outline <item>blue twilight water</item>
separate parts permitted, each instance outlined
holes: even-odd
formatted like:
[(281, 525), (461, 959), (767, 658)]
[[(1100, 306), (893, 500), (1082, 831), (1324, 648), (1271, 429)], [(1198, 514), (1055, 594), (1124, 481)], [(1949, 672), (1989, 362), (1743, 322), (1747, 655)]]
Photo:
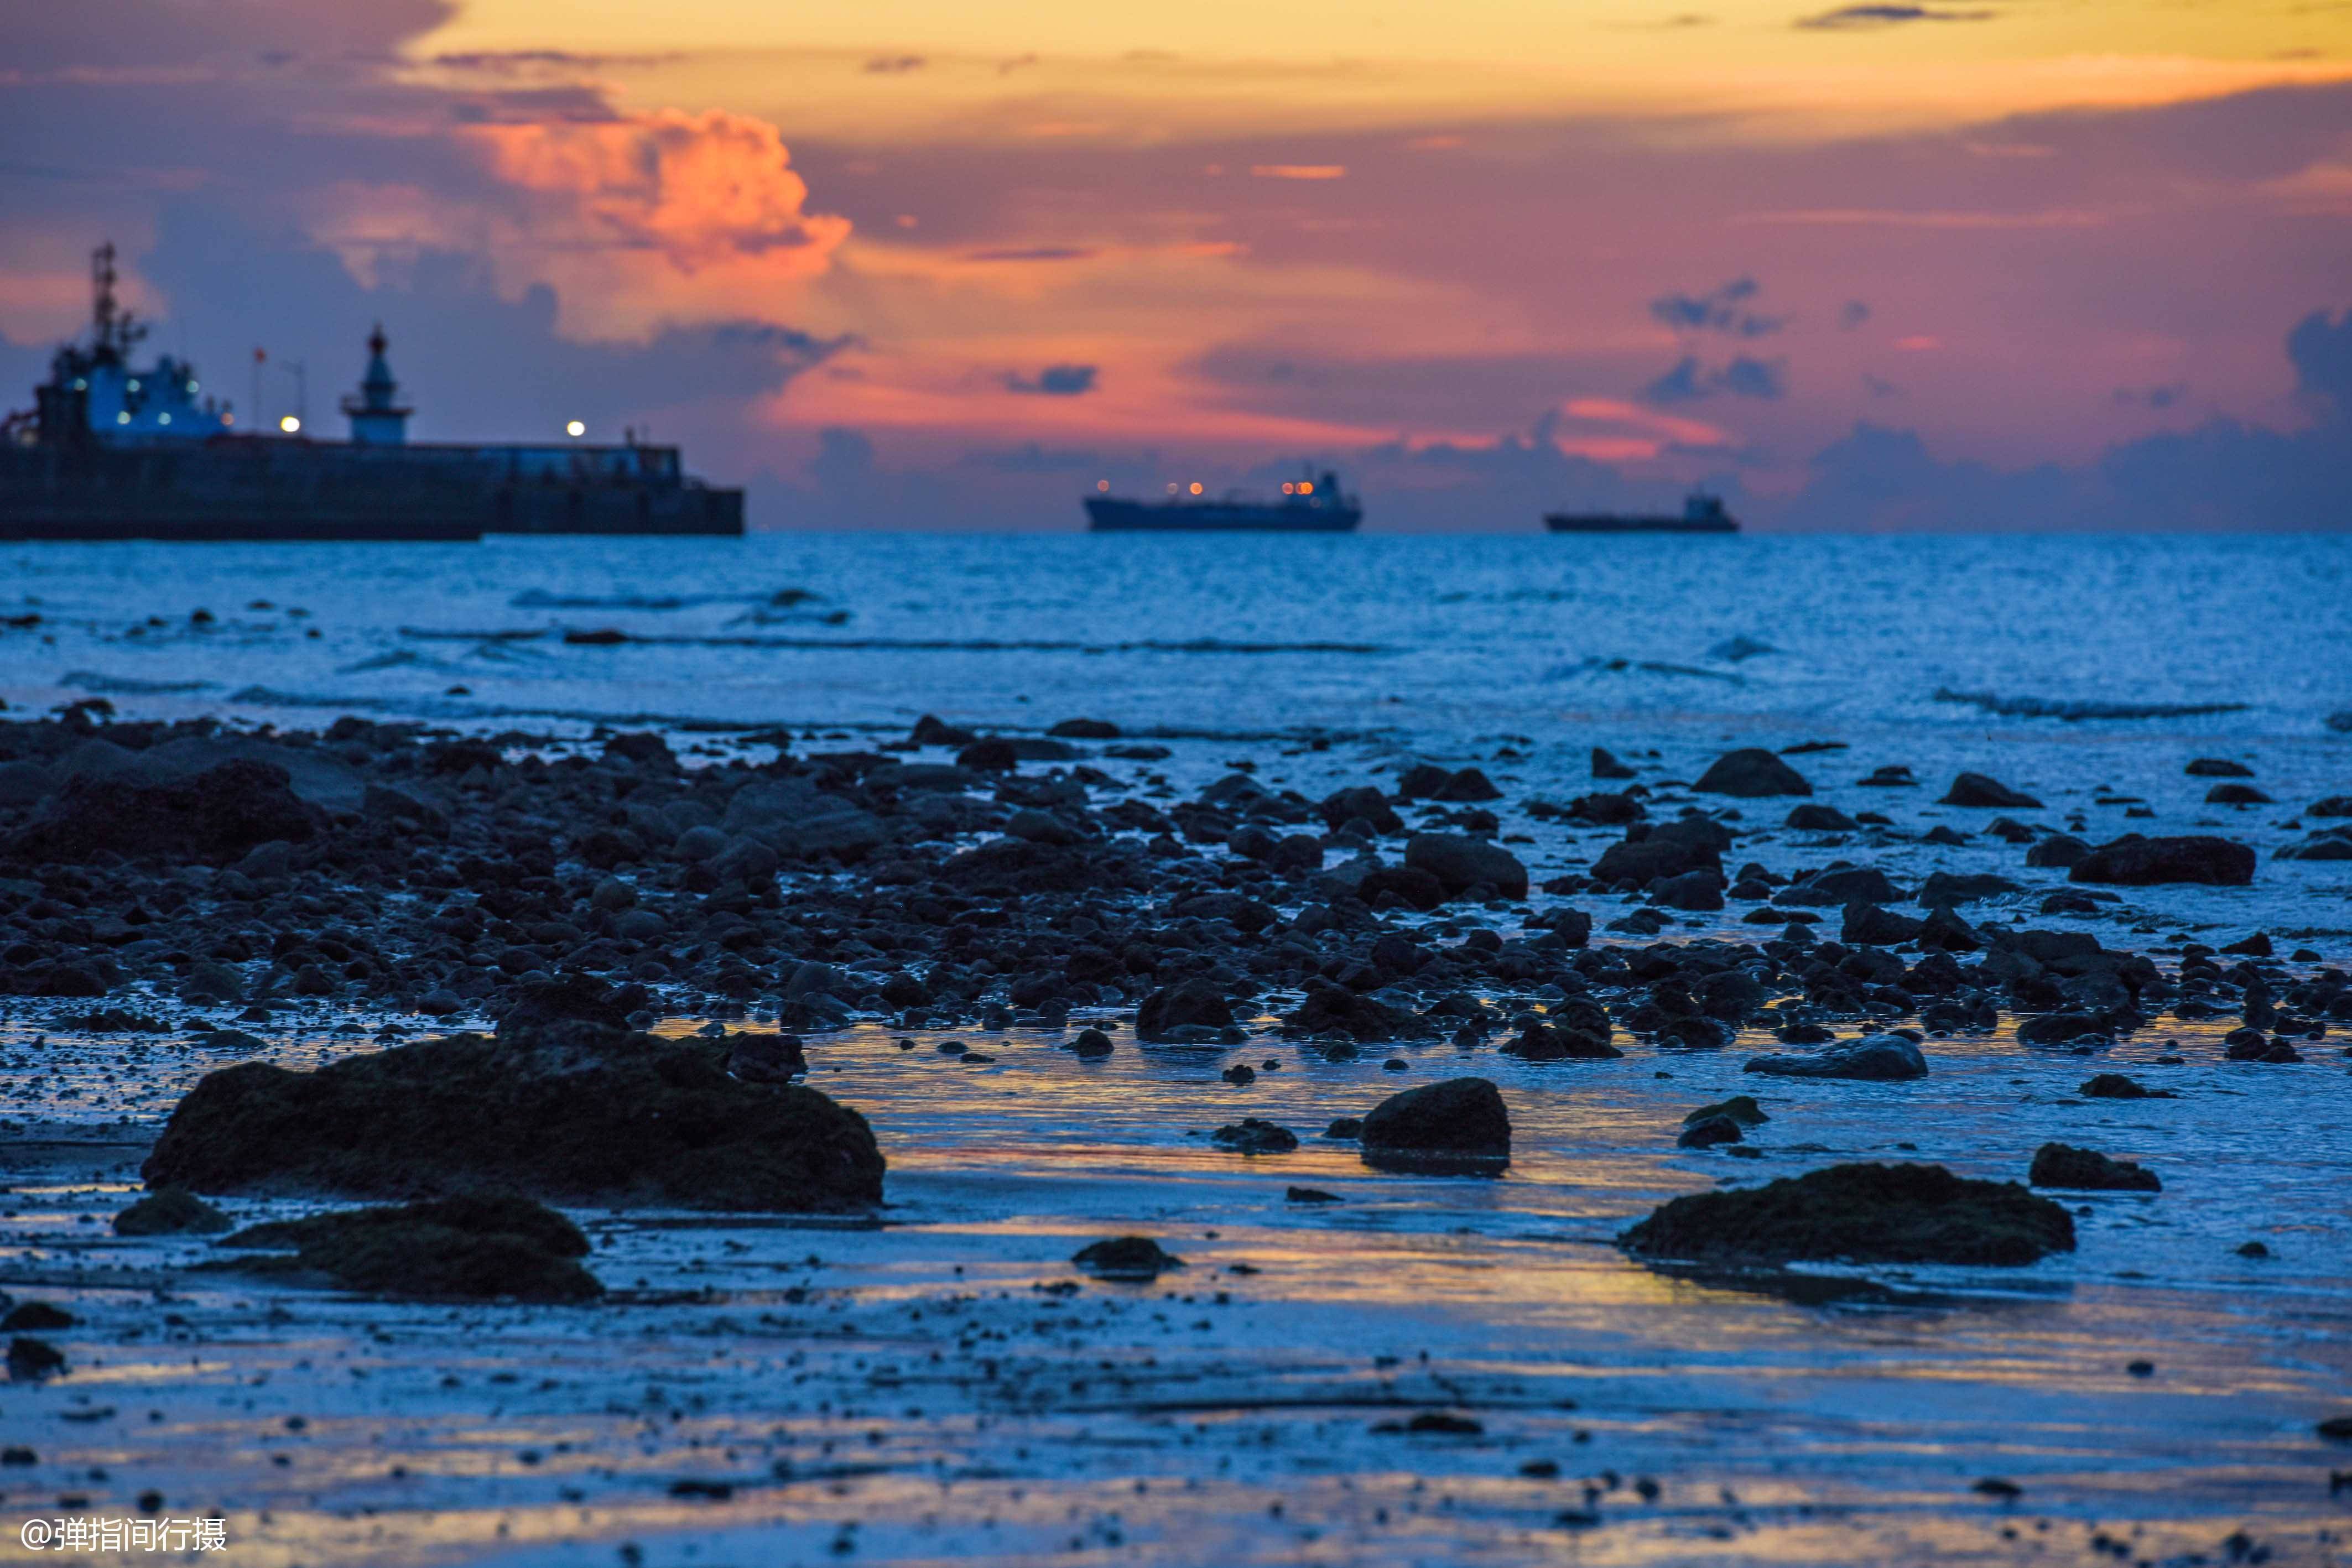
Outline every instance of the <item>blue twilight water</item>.
[[(980, 1066), (873, 1020), (811, 1040), (815, 1082), (870, 1116), (890, 1164), (889, 1205), (874, 1228), (803, 1229), (775, 1217), (583, 1213), (610, 1306), (465, 1310), (331, 1296), (195, 1270), (205, 1239), (114, 1238), (97, 1218), (129, 1197), (146, 1141), (189, 1084), (230, 1059), (182, 1040), (78, 1033), (46, 1001), (0, 1009), (0, 1093), (33, 1131), (0, 1146), (0, 1285), (79, 1313), (73, 1378), (5, 1396), (44, 1465), (8, 1491), (65, 1479), (115, 1513), (145, 1484), (224, 1511), (242, 1562), (571, 1568), (821, 1562), (1813, 1564), (2346, 1562), (2347, 1505), (2314, 1424), (2346, 1408), (2352, 1128), (2339, 1030), (2291, 1068), (2222, 1061), (2220, 1020), (2163, 1021), (2088, 1058), (1993, 1036), (1930, 1041), (1931, 1076), (1906, 1085), (1773, 1082), (1747, 1160), (1673, 1143), (1690, 1107), (1759, 1088), (1738, 1049), (1538, 1065), (1433, 1041), (1335, 1063), (1261, 1030), (1231, 1052), (1135, 1048), (1082, 1064), (1052, 1031), (990, 1033)], [(2315, 798), (2351, 791), (2352, 538), (932, 538), (767, 535), (744, 540), (506, 540), (472, 547), (15, 547), (0, 553), (0, 695), (16, 710), (102, 695), (124, 713), (318, 726), (344, 712), (578, 737), (594, 723), (767, 727), (872, 742), (923, 714), (1032, 730), (1079, 714), (1168, 737), (1166, 760), (1093, 759), (1129, 786), (1189, 788), (1241, 757), (1309, 795), (1417, 756), (1475, 761), (1504, 788), (1503, 831), (1541, 882), (1619, 836), (1530, 817), (1526, 800), (1590, 790), (1589, 747), (1616, 747), (1664, 797), (1727, 744), (1844, 743), (1793, 758), (1827, 800), (1890, 820), (1850, 837), (1783, 829), (1786, 801), (1741, 801), (1740, 851), (1781, 870), (1853, 854), (1910, 883), (1931, 870), (1998, 873), (2033, 885), (1969, 907), (1971, 918), (2095, 930), (2110, 947), (2231, 940), (2255, 926), (2346, 963), (2352, 867), (2271, 858)], [(2148, 1161), (2166, 1190), (2078, 1197), (2080, 1249), (2017, 1270), (1885, 1270), (1908, 1304), (1819, 1309), (1650, 1271), (1609, 1242), (1661, 1197), (1854, 1159), (1929, 1159), (1972, 1176), (2013, 1177), (2046, 1137)], [(1961, 767), (2033, 791), (2044, 824), (2227, 832), (2263, 853), (2252, 888), (2140, 888), (2091, 920), (2038, 913), (2061, 878), (1936, 797)], [(1313, 1130), (1400, 1087), (1467, 1071), (1496, 1079), (1514, 1115), (1514, 1166), (1497, 1182), (1380, 1175)], [(1083, 1241), (1135, 1228), (1167, 1238), (1190, 1268), (1149, 1288), (1078, 1281), (1066, 1260)], [(374, 1019), (317, 1002), (278, 1016), (260, 1054), (298, 1067), (372, 1048)], [(2182, 766), (2200, 754), (2245, 761), (2276, 806), (2217, 809)], [(1294, 1154), (1244, 1160), (1198, 1134), (1246, 1113), (1304, 1134)], [(1475, 1413), (1475, 1437), (1384, 1436), (1381, 1417), (1435, 1405)], [(2179, 1098), (2086, 1102), (2082, 1079), (2112, 1069)], [(1679, 918), (1673, 936), (1764, 935), (1733, 911)], [(1927, 788), (1861, 789), (1887, 763), (1909, 764)], [(1611, 942), (1617, 899), (1576, 894)], [(239, 1223), (307, 1207), (239, 1197)]]
[[(1439, 751), (1492, 736), (1580, 726), (1847, 726), (1948, 741), (1996, 722), (2084, 738), (2082, 726), (2000, 716), (1937, 693), (2133, 706), (2245, 704), (2186, 728), (2242, 740), (2320, 738), (2329, 715), (2352, 708), (2352, 538), (1392, 538), (766, 535), (738, 540), (495, 540), (473, 547), (15, 546), (1, 555), (0, 612), (42, 620), (0, 632), (0, 690), (13, 702), (98, 694), (260, 714), (287, 703), (462, 720), (535, 714), (640, 715), (736, 723), (903, 724), (923, 710), (984, 724), (1042, 724), (1080, 710), (1139, 728), (1383, 731)], [(563, 646), (562, 631), (614, 630), (654, 641), (614, 646)]]

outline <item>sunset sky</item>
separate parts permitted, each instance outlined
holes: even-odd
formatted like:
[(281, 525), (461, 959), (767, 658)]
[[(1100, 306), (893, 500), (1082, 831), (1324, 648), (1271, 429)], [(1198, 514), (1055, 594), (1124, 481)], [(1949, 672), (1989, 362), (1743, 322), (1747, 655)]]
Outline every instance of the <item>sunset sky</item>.
[[(1139, 8), (1054, 0), (991, 7), (923, 0), (783, 6), (737, 0), (395, 0), (358, 7), (292, 0), (19, 0), (0, 73), (0, 400), (16, 406), (87, 310), (87, 251), (111, 236), (161, 350), (188, 352), (243, 407), (253, 346), (306, 364), (314, 425), (359, 371), (367, 327), (383, 319), (423, 438), (545, 437), (576, 416), (604, 438), (646, 424), (715, 479), (751, 486), (754, 526), (1076, 527), (1080, 489), (1266, 482), (1307, 461), (1338, 464), (1366, 494), (1370, 528), (1526, 528), (1542, 507), (1668, 501), (1704, 480), (1765, 528), (2352, 527), (2352, 0), (1975, 0), (1824, 6), (1769, 0), (1321, 0)], [(271, 371), (264, 409), (291, 406), (293, 380)]]

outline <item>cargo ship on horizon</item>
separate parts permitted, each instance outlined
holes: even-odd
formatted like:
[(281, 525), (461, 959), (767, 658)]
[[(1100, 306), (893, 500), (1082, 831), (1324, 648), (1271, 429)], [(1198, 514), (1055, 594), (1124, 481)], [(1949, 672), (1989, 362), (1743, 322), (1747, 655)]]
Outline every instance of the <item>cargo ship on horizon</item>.
[(1727, 512), (1719, 497), (1696, 491), (1686, 498), (1681, 514), (1549, 513), (1544, 518), (1548, 530), (1557, 533), (1601, 533), (1643, 532), (1685, 534), (1735, 534), (1740, 531), (1740, 523)]
[(203, 392), (194, 366), (167, 354), (139, 367), (131, 355), (147, 329), (117, 306), (113, 246), (93, 253), (93, 323), (89, 338), (59, 348), (32, 410), (0, 419), (0, 540), (107, 541), (473, 541), (486, 533), (741, 536), (744, 494), (685, 474), (678, 447), (583, 443), (578, 421), (563, 444), (412, 443), (380, 324), (371, 335), (362, 384), (341, 403), (351, 426), (347, 442), (316, 441), (291, 414), (276, 433), (237, 429), (230, 404)]
[(1184, 532), (1349, 532), (1356, 528), (1363, 517), (1360, 498), (1345, 494), (1335, 473), (1327, 471), (1319, 477), (1283, 483), (1280, 497), (1255, 497), (1230, 492), (1221, 497), (1204, 497), (1202, 484), (1169, 485), (1165, 499), (1148, 501), (1109, 496), (1108, 480), (1097, 482), (1098, 495), (1084, 498), (1092, 532), (1156, 531)]

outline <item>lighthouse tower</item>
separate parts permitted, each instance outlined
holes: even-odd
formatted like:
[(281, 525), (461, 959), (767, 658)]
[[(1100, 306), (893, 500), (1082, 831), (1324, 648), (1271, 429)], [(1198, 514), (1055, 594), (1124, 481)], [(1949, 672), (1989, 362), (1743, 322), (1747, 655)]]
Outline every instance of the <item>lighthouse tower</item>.
[(341, 404), (351, 423), (350, 440), (355, 444), (400, 445), (405, 443), (405, 422), (412, 410), (397, 402), (398, 386), (385, 361), (386, 338), (379, 322), (368, 340), (370, 357), (358, 394), (345, 396)]

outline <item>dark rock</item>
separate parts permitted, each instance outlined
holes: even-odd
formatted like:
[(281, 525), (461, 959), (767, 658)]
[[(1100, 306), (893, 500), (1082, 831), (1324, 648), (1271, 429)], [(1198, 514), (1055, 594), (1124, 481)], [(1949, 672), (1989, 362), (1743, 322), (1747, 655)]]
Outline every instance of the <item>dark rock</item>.
[(1916, 940), (1925, 928), (1926, 922), (1895, 913), (1870, 903), (1859, 902), (1846, 905), (1840, 940), (1848, 945), (1893, 946)]
[(1700, 1148), (1743, 1142), (1744, 1135), (1740, 1124), (1727, 1115), (1711, 1115), (1687, 1124), (1677, 1137), (1677, 1145), (1681, 1147)]
[(1595, 747), (1591, 749), (1590, 765), (1591, 775), (1593, 779), (1617, 780), (1629, 779), (1635, 777), (1635, 770), (1625, 765), (1605, 748)]
[(1744, 798), (1761, 798), (1778, 796), (1810, 796), (1814, 792), (1809, 781), (1769, 749), (1752, 747), (1736, 750), (1717, 758), (1692, 786), (1696, 791)]
[(1541, 1019), (1531, 1015), (1523, 1020), (1517, 1036), (1501, 1046), (1502, 1052), (1529, 1061), (1609, 1060), (1621, 1058), (1625, 1054), (1612, 1044), (1612, 1028), (1607, 1013), (1594, 1003), (1579, 999), (1558, 1004)]
[(1794, 807), (1783, 824), (1790, 830), (1811, 831), (1857, 831), (1861, 824), (1835, 807), (1823, 803), (1810, 802)]
[(2021, 1043), (2030, 1045), (2061, 1045), (2086, 1037), (2105, 1035), (2109, 1027), (2105, 1019), (2098, 1016), (2076, 1012), (2059, 1012), (2041, 1015), (2022, 1020), (2017, 1027), (2017, 1038)]
[(2080, 838), (2065, 834), (2054, 834), (2032, 845), (2028, 852), (2025, 862), (2029, 867), (2046, 869), (2071, 869), (2082, 863), (2092, 852), (2087, 843)]
[(180, 1186), (167, 1186), (136, 1201), (114, 1216), (111, 1227), (119, 1236), (138, 1236), (216, 1233), (229, 1230), (232, 1222), (220, 1210)]
[(1654, 903), (1664, 907), (1691, 912), (1706, 912), (1719, 910), (1725, 906), (1724, 882), (1720, 873), (1700, 869), (1661, 879), (1651, 884), (1648, 894)]
[(1990, 873), (1955, 874), (1938, 871), (1930, 874), (1921, 885), (1915, 902), (1926, 907), (1946, 907), (2024, 892), (2024, 888), (2011, 880)]
[(1153, 991), (1138, 1009), (1136, 1026), (1137, 1039), (1148, 1042), (1172, 1040), (1183, 1042), (1186, 1037), (1176, 1034), (1179, 1030), (1222, 1030), (1235, 1023), (1229, 1000), (1217, 987), (1204, 980), (1188, 980)]
[(1674, 1199), (1621, 1235), (1619, 1244), (1638, 1257), (1728, 1266), (1774, 1265), (1801, 1260), (2020, 1266), (2075, 1246), (2073, 1220), (2063, 1207), (2017, 1185), (1961, 1178), (1935, 1165), (1843, 1164), (1751, 1189), (1709, 1192)]
[(1071, 1261), (1100, 1277), (1116, 1280), (1150, 1280), (1162, 1272), (1185, 1267), (1184, 1260), (1165, 1251), (1153, 1238), (1130, 1235), (1093, 1242), (1075, 1254)]
[(1294, 1134), (1276, 1124), (1258, 1118), (1247, 1118), (1240, 1123), (1218, 1127), (1211, 1135), (1212, 1141), (1221, 1147), (1246, 1155), (1294, 1152), (1298, 1146), (1298, 1139)]
[(1477, 803), (1501, 799), (1503, 794), (1480, 769), (1471, 766), (1454, 772), (1430, 797), (1438, 800), (1460, 803)]
[(1902, 900), (1903, 892), (1876, 867), (1841, 866), (1825, 870), (1780, 890), (1774, 897), (1777, 904), (1812, 906), (1840, 906), (1858, 902), (1883, 904)]
[(6, 1354), (6, 1373), (11, 1381), (34, 1382), (60, 1374), (66, 1370), (67, 1361), (64, 1354), (45, 1341), (30, 1336), (18, 1336), (11, 1339)]
[(927, 714), (919, 717), (912, 728), (910, 738), (915, 745), (924, 747), (962, 747), (971, 744), (975, 738), (973, 731), (947, 724), (934, 716)]
[(478, 1194), (399, 1207), (360, 1209), (257, 1226), (225, 1239), (222, 1247), (268, 1252), (270, 1257), (207, 1265), (292, 1277), (314, 1276), (342, 1290), (414, 1298), (573, 1302), (601, 1296), (603, 1285), (576, 1260), (589, 1253), (587, 1239), (566, 1218), (535, 1202), (509, 1195)]
[(1322, 1135), (1328, 1139), (1348, 1141), (1360, 1139), (1363, 1120), (1360, 1118), (1343, 1117), (1332, 1120)]
[(2008, 787), (1984, 774), (1964, 771), (1957, 775), (1948, 793), (1938, 804), (1967, 808), (2009, 810), (2037, 810), (2042, 805), (2040, 800)]
[(1480, 1436), (1484, 1431), (1483, 1424), (1474, 1419), (1443, 1412), (1424, 1411), (1403, 1421), (1390, 1420), (1375, 1423), (1370, 1429), (1377, 1435)]
[(1099, 1030), (1090, 1028), (1081, 1031), (1072, 1041), (1071, 1049), (1080, 1059), (1097, 1059), (1113, 1054), (1114, 1045), (1108, 1036)]
[(79, 1320), (71, 1313), (47, 1301), (31, 1301), (17, 1304), (0, 1316), (0, 1333), (52, 1332), (66, 1330), (75, 1326)]
[(1720, 874), (1720, 852), (1706, 845), (1660, 837), (1654, 833), (1640, 839), (1628, 839), (1609, 846), (1591, 868), (1595, 880), (1606, 885), (1630, 882), (1645, 887), (1657, 879), (1677, 877), (1695, 871), (1707, 871)]
[(2253, 769), (2234, 760), (2208, 758), (2191, 759), (2183, 771), (2189, 777), (2229, 778), (2250, 778), (2253, 776)]
[(1405, 867), (1433, 875), (1449, 895), (1457, 895), (1477, 886), (1492, 887), (1502, 898), (1521, 899), (1527, 895), (1528, 883), (1526, 866), (1512, 853), (1483, 840), (1459, 834), (1417, 833), (1407, 843)]
[(320, 834), (325, 813), (294, 795), (287, 770), (269, 763), (239, 758), (184, 779), (155, 783), (133, 775), (112, 777), (87, 775), (71, 778), (35, 817), (7, 841), (8, 852), (26, 862), (85, 862), (104, 851), (133, 859), (156, 856), (225, 862), (272, 840), (306, 844)]
[(1690, 1125), (1713, 1117), (1727, 1117), (1737, 1124), (1744, 1127), (1762, 1124), (1771, 1120), (1751, 1095), (1737, 1095), (1721, 1102), (1698, 1108), (1685, 1116), (1685, 1124)]
[(2127, 1076), (2116, 1073), (2102, 1073), (2094, 1076), (2080, 1086), (2078, 1092), (2085, 1098), (2100, 1098), (2132, 1100), (2177, 1097), (2169, 1091), (2152, 1091)]
[(2257, 859), (2250, 847), (2214, 836), (2148, 837), (2127, 835), (2097, 848), (2071, 869), (2070, 881), (2136, 886), (2172, 883), (2242, 886), (2252, 883)]
[(1751, 1059), (1745, 1065), (1745, 1071), (1775, 1076), (1876, 1081), (1906, 1081), (1924, 1077), (1928, 1070), (1923, 1054), (1914, 1041), (1899, 1034), (1878, 1034), (1808, 1055), (1774, 1053)]
[(2052, 1141), (2040, 1146), (2033, 1158), (2028, 1179), (2033, 1186), (2095, 1190), (2161, 1191), (2161, 1182), (2154, 1173), (2133, 1162), (2116, 1160), (2101, 1153)]
[(1381, 790), (1369, 785), (1342, 789), (1325, 798), (1317, 808), (1328, 826), (1335, 832), (1350, 821), (1360, 820), (1370, 823), (1375, 831), (1387, 836), (1402, 831), (1403, 823)]
[(1359, 1134), (1367, 1163), (1401, 1165), (1462, 1160), (1508, 1163), (1511, 1134), (1507, 1111), (1494, 1082), (1481, 1078), (1466, 1077), (1448, 1080), (1400, 1092), (1383, 1101), (1364, 1119)]
[(1444, 788), (1454, 776), (1451, 770), (1431, 764), (1423, 763), (1415, 765), (1400, 774), (1395, 789), (1395, 794), (1400, 800), (1411, 800), (1429, 798)]
[(1598, 792), (1574, 798), (1565, 813), (1570, 820), (1596, 826), (1623, 826), (1641, 820), (1646, 815), (1644, 805), (1636, 797), (1624, 793)]
[(2326, 797), (2314, 802), (2305, 814), (2316, 818), (2331, 819), (2352, 817), (2352, 795), (2337, 795)]
[(1350, 891), (1365, 903), (1375, 904), (1382, 894), (1391, 894), (1408, 906), (1423, 913), (1435, 909), (1446, 900), (1446, 887), (1433, 873), (1416, 866), (1377, 867), (1365, 873)]
[(2204, 798), (2206, 803), (2241, 806), (2273, 804), (2273, 799), (2256, 787), (2242, 783), (2223, 783), (2211, 788)]
[(1286, 1200), (1293, 1203), (1314, 1204), (1328, 1204), (1341, 1201), (1336, 1195), (1320, 1189), (1296, 1186), (1286, 1187)]
[(1361, 1043), (1429, 1037), (1433, 1029), (1416, 1016), (1315, 977), (1308, 978), (1300, 1006), (1283, 1019), (1286, 1035), (1318, 1037), (1341, 1033)]
[(342, 1060), (309, 1073), (251, 1062), (207, 1074), (174, 1111), (142, 1171), (152, 1186), (183, 1186), (200, 1193), (310, 1190), (394, 1197), (504, 1190), (557, 1200), (733, 1210), (834, 1210), (879, 1202), (885, 1165), (863, 1116), (800, 1084), (745, 1084), (727, 1075), (723, 1046), (698, 1040), (664, 1040), (560, 1019), (531, 1023), (495, 1040), (466, 1034)]
[(1120, 738), (1123, 733), (1118, 726), (1108, 721), (1087, 718), (1071, 718), (1055, 723), (1047, 732), (1049, 737), (1071, 739), (1099, 740), (1112, 740)]
[(738, 1080), (754, 1083), (783, 1083), (807, 1072), (808, 1067), (802, 1040), (795, 1035), (745, 1032), (730, 1037), (727, 1071)]
[(2352, 826), (2319, 830), (2302, 840), (2280, 849), (2274, 858), (2310, 861), (2334, 862), (2352, 861)]

